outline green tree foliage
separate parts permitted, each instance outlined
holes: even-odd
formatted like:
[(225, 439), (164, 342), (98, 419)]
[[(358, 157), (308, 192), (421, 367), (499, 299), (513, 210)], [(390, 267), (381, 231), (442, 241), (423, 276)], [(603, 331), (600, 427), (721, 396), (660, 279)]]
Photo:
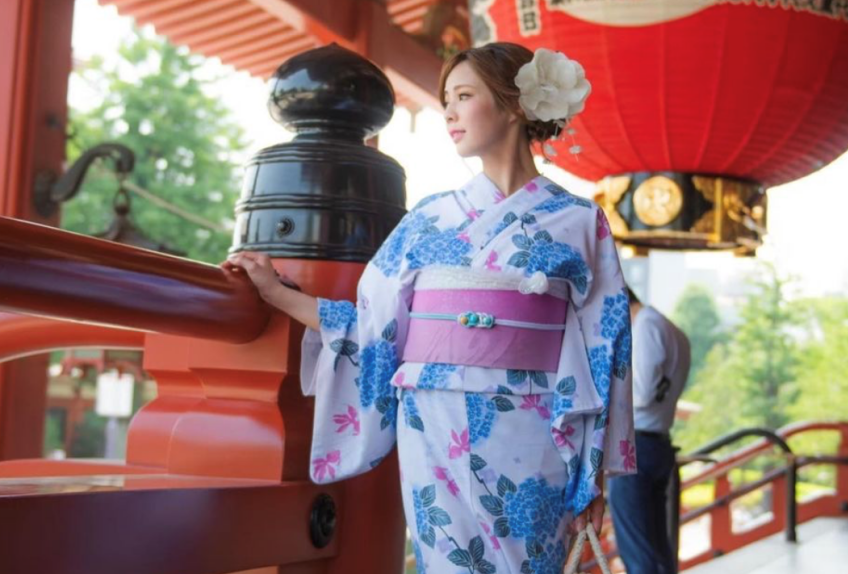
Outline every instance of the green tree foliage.
[(104, 456), (105, 446), (105, 427), (108, 419), (100, 417), (93, 411), (86, 411), (83, 422), (77, 425), (74, 434), (74, 438), (69, 449), (68, 456), (74, 458), (100, 458)]
[[(128, 179), (186, 211), (220, 224), (232, 219), (234, 203), (238, 193), (240, 174), (233, 156), (244, 148), (241, 129), (232, 122), (227, 109), (203, 91), (212, 79), (204, 78), (200, 69), (203, 60), (159, 38), (146, 36), (137, 30), (135, 35), (121, 46), (117, 63), (110, 67), (100, 59), (94, 59), (75, 73), (99, 95), (95, 105), (87, 109), (72, 109), (70, 113), (71, 132), (68, 147), (68, 160), (73, 161), (88, 148), (104, 141), (119, 141), (136, 153), (136, 166)], [(131, 212), (134, 223), (150, 238), (185, 252), (192, 258), (209, 262), (222, 261), (231, 242), (230, 233), (202, 228), (133, 195)], [(94, 235), (105, 230), (112, 218), (112, 206), (117, 184), (107, 169), (92, 170), (79, 195), (63, 206), (62, 228)]]
[(690, 384), (695, 381), (705, 362), (708, 354), (715, 344), (723, 340), (725, 336), (721, 329), (720, 320), (712, 294), (705, 287), (694, 283), (687, 286), (677, 303), (673, 313), (672, 320), (687, 336), (690, 342), (692, 359), (689, 379)]
[(685, 451), (689, 451), (723, 434), (748, 426), (765, 427), (774, 430), (790, 421), (790, 408), (798, 396), (795, 375), (799, 354), (797, 338), (801, 317), (796, 308), (785, 299), (787, 280), (779, 276), (773, 267), (764, 265), (759, 276), (751, 280), (751, 291), (740, 311), (741, 321), (726, 344), (717, 344), (707, 355), (705, 363), (695, 382), (685, 395), (685, 399), (700, 404), (701, 410), (676, 428), (675, 438)]
[(751, 423), (740, 411), (738, 406), (747, 398), (735, 378), (737, 369), (729, 363), (732, 353), (730, 344), (719, 343), (713, 347), (707, 355), (702, 369), (695, 381), (691, 380), (683, 396), (684, 399), (698, 405), (701, 409), (685, 421), (676, 421), (673, 433), (675, 442), (685, 452), (690, 452), (714, 439)]
[(798, 356), (796, 381), (799, 392), (795, 401), (787, 409), (792, 420), (848, 420), (848, 410), (845, 405), (848, 400), (848, 299), (829, 297), (820, 299), (803, 301), (798, 304), (805, 320), (805, 331)]

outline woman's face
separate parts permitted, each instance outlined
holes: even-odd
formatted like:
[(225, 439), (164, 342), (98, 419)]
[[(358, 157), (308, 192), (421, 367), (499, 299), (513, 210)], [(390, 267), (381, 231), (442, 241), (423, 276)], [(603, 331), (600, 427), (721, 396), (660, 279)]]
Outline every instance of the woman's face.
[(457, 65), (450, 73), (446, 81), (444, 98), (445, 102), (444, 115), (448, 132), (455, 144), (460, 157), (483, 156), (495, 145), (503, 141), (509, 125), (516, 120), (515, 116), (498, 107), (490, 90), (468, 62), (464, 61)]

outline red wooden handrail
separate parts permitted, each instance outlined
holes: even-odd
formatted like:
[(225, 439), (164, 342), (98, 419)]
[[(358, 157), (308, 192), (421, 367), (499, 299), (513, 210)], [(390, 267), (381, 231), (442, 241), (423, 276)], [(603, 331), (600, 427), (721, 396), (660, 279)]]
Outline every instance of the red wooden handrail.
[[(679, 563), (681, 570), (697, 565), (716, 555), (726, 553), (786, 529), (789, 540), (794, 540), (794, 525), (819, 516), (840, 515), (843, 511), (842, 506), (848, 498), (848, 466), (844, 463), (848, 457), (848, 422), (828, 422), (816, 421), (795, 423), (779, 429), (776, 434), (785, 439), (798, 434), (819, 431), (836, 431), (841, 435), (837, 456), (807, 456), (795, 454), (783, 454), (788, 458), (786, 467), (772, 472), (752, 483), (735, 486), (730, 481), (729, 473), (759, 455), (766, 454), (773, 448), (773, 444), (765, 439), (754, 442), (726, 456), (683, 483), (680, 491), (714, 479), (714, 502), (704, 508), (686, 512), (681, 518), (681, 523), (688, 522), (704, 514), (710, 515), (710, 549)], [(738, 532), (733, 532), (730, 502), (769, 483), (773, 486), (772, 519), (749, 530)], [(810, 464), (830, 464), (836, 466), (836, 488), (834, 494), (822, 496), (810, 501), (796, 501), (794, 489), (797, 469)]]
[[(764, 439), (745, 446), (722, 458), (718, 462), (699, 473), (688, 478), (682, 483), (681, 488), (683, 490), (716, 477), (727, 474), (730, 469), (738, 467), (749, 460), (773, 448), (773, 444)], [(785, 439), (797, 434), (806, 432), (827, 430), (840, 432), (844, 437), (848, 437), (848, 422), (805, 421), (791, 424), (778, 430), (777, 434)]]
[(144, 333), (137, 331), (29, 316), (0, 313), (0, 362), (65, 348), (83, 348), (142, 349), (144, 344)]
[[(848, 421), (808, 421), (788, 425), (775, 432), (784, 440), (798, 434), (817, 431), (836, 431), (841, 435), (837, 456), (823, 455), (783, 454), (793, 464), (770, 472), (756, 481), (737, 486), (731, 485), (729, 473), (759, 455), (768, 453), (775, 445), (767, 439), (759, 440), (719, 459), (707, 455), (678, 457), (678, 464), (682, 465), (699, 460), (711, 465), (682, 484), (679, 491), (715, 479), (712, 504), (693, 510), (684, 510), (680, 514), (680, 524), (686, 523), (705, 515), (710, 515), (710, 548), (700, 554), (680, 561), (679, 567), (681, 571), (786, 529), (789, 522), (793, 525), (821, 516), (840, 516), (844, 514), (844, 505), (848, 499)], [(733, 532), (730, 505), (732, 501), (767, 485), (772, 485), (774, 493), (771, 520), (752, 529), (741, 532)], [(809, 500), (793, 502), (792, 506), (797, 507), (797, 515), (788, 501), (797, 469), (813, 464), (828, 464), (836, 467), (836, 487), (834, 493)], [(601, 539), (606, 556), (610, 560), (619, 554), (609, 535), (612, 531), (611, 520), (606, 516), (603, 531), (607, 534)], [(587, 549), (581, 568), (586, 571), (600, 572)]]
[(25, 221), (0, 216), (0, 310), (130, 328), (147, 331), (209, 339), (233, 343), (246, 343), (258, 337), (268, 323), (270, 311), (247, 279), (226, 274), (218, 267), (77, 234)]

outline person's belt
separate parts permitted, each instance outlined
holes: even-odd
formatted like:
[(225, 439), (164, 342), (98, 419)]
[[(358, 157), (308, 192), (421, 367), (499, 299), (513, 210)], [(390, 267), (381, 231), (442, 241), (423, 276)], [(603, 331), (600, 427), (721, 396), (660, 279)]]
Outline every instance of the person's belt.
[(660, 439), (665, 440), (670, 440), (670, 434), (657, 431), (637, 430), (636, 429), (635, 434), (647, 437)]
[(523, 294), (516, 291), (493, 289), (427, 289), (415, 291), (411, 308), (409, 328), (403, 354), (403, 362), (442, 363), (505, 369), (555, 372), (559, 365), (568, 301), (549, 295)]

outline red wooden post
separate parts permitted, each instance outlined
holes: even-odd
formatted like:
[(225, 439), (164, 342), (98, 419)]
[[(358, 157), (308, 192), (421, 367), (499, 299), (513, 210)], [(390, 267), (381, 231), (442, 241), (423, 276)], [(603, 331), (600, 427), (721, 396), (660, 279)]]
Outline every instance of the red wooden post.
[[(71, 67), (71, 32), (74, 0), (4, 0), (0, 5), (0, 134), (0, 215), (43, 221), (35, 213), (31, 201), (34, 182), (38, 173), (60, 173), (65, 155), (65, 128), (67, 113), (67, 82)], [(44, 430), (44, 412), (46, 403), (47, 357), (41, 356), (0, 364), (0, 460), (41, 456)]]
[[(711, 541), (711, 548), (714, 553), (717, 552), (726, 553), (733, 547), (732, 536), (732, 520), (729, 502), (716, 508), (710, 513), (711, 519), (710, 529)], [(731, 485), (727, 474), (721, 474), (715, 478), (714, 495), (714, 500), (728, 495), (731, 491)]]

